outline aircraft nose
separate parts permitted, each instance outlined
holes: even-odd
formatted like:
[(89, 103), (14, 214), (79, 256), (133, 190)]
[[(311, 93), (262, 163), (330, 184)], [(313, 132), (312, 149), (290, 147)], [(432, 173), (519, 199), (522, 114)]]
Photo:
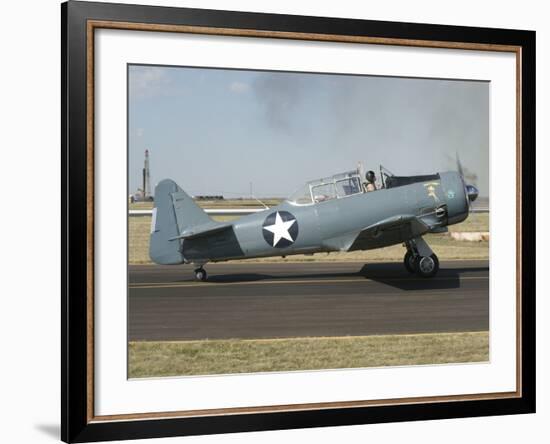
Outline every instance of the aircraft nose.
[(467, 185), (466, 187), (466, 191), (468, 196), (469, 201), (472, 202), (476, 200), (478, 196), (479, 192), (478, 190), (475, 186), (471, 185)]

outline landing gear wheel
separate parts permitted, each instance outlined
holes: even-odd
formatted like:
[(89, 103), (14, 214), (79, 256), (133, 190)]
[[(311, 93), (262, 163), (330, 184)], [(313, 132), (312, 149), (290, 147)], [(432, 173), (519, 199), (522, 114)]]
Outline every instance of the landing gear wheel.
[(438, 258), (434, 253), (430, 256), (418, 256), (415, 261), (416, 269), (416, 273), (420, 276), (425, 278), (429, 278), (435, 276), (439, 269), (439, 263)]
[(416, 264), (415, 257), (411, 251), (407, 251), (404, 257), (404, 265), (406, 269), (409, 273), (414, 274), (416, 271)]
[(202, 268), (199, 268), (195, 270), (195, 276), (198, 281), (206, 281), (207, 279), (207, 275), (206, 271)]

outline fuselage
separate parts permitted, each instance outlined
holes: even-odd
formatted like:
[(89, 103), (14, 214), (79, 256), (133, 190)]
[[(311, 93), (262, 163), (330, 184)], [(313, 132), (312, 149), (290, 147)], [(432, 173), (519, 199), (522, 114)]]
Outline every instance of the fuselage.
[[(226, 233), (205, 239), (182, 241), (182, 252), (186, 262), (200, 263), (237, 259), (337, 251), (348, 251), (353, 248), (353, 241), (361, 231), (382, 221), (398, 216), (415, 216), (427, 224), (425, 232), (443, 231), (446, 226), (458, 223), (466, 219), (469, 211), (469, 204), (463, 180), (457, 172), (445, 172), (434, 176), (429, 180), (362, 193), (304, 204), (299, 204), (287, 201), (261, 212), (245, 216), (232, 222), (232, 233)], [(362, 244), (360, 249), (379, 248), (407, 241), (410, 234), (398, 231), (396, 235), (381, 238)]]

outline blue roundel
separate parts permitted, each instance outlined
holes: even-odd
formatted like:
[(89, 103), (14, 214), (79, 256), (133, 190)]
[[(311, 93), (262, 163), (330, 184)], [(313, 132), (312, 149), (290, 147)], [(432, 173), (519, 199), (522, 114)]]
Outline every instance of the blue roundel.
[(262, 230), (265, 241), (272, 247), (281, 248), (287, 247), (293, 244), (297, 239), (299, 230), (297, 218), (287, 211), (277, 211), (268, 215), (264, 221)]

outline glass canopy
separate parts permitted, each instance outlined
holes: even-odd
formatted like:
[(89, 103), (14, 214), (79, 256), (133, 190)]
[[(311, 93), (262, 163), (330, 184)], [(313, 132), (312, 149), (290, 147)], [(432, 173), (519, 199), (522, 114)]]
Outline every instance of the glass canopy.
[(306, 184), (294, 192), (288, 199), (289, 202), (298, 205), (306, 205), (345, 197), (363, 192), (360, 176), (357, 170), (338, 174), (332, 176), (307, 182)]

